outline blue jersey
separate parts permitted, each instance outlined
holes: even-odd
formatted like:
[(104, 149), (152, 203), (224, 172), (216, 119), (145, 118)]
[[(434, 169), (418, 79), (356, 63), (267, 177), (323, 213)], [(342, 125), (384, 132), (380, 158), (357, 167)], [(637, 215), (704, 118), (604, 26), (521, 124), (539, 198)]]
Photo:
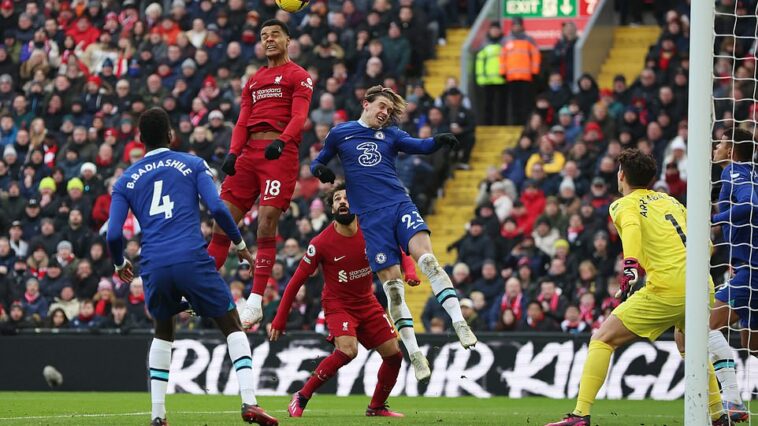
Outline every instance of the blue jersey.
[(722, 187), (719, 194), (718, 207), (719, 213), (713, 216), (712, 222), (721, 223), (725, 241), (729, 242), (730, 257), (734, 265), (747, 264), (758, 266), (758, 256), (753, 256), (753, 251), (754, 244), (758, 244), (758, 194), (755, 186), (758, 181), (758, 176), (754, 170), (753, 165), (735, 163), (731, 163), (722, 171), (721, 178)]
[(199, 157), (162, 148), (151, 151), (142, 159), (127, 169), (113, 187), (108, 234), (108, 242), (115, 265), (123, 264), (122, 229), (128, 210), (131, 209), (140, 224), (142, 232), (141, 247), (141, 263), (144, 270), (185, 262), (195, 262), (207, 260), (209, 256), (205, 248), (206, 242), (200, 230), (199, 201), (201, 197), (213, 216), (231, 239), (237, 243), (241, 241), (241, 235), (228, 210), (220, 199), (207, 164)]
[(411, 200), (405, 188), (399, 180), (395, 166), (395, 162), (398, 152), (405, 152), (411, 154), (431, 154), (439, 148), (435, 143), (433, 138), (421, 139), (413, 138), (407, 133), (394, 126), (380, 129), (371, 129), (360, 121), (350, 121), (334, 127), (326, 138), (323, 149), (311, 165), (311, 171), (318, 164), (326, 165), (335, 155), (339, 156), (345, 173), (347, 194), (352, 212), (359, 214)]

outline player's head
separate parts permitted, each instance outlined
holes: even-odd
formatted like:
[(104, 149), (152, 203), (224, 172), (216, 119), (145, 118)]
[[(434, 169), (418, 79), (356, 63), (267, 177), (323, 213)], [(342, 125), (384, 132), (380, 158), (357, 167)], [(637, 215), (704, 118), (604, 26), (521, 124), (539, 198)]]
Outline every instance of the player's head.
[(398, 94), (390, 88), (378, 85), (372, 87), (367, 90), (362, 102), (363, 110), (361, 118), (369, 127), (376, 128), (380, 128), (398, 121), (399, 117), (405, 112), (408, 103)]
[(151, 150), (164, 147), (168, 147), (172, 137), (169, 117), (164, 109), (157, 107), (153, 107), (142, 113), (139, 119), (139, 128), (141, 141), (145, 144), (148, 150)]
[(287, 25), (282, 21), (275, 19), (269, 19), (262, 24), (260, 32), (260, 38), (266, 57), (270, 60), (288, 56), (288, 48), (290, 41), (290, 34)]
[(642, 188), (646, 188), (650, 185), (657, 174), (657, 167), (655, 161), (651, 155), (645, 154), (635, 148), (623, 151), (618, 157), (618, 161), (620, 165), (617, 176), (618, 180), (618, 186), (620, 189), (627, 188), (631, 189)]
[(741, 128), (733, 127), (725, 130), (719, 142), (714, 148), (713, 157), (714, 162), (721, 163), (724, 167), (729, 161), (746, 162), (752, 162), (754, 158), (755, 140), (752, 132)]
[(336, 221), (343, 225), (350, 225), (355, 219), (355, 214), (350, 212), (349, 208), (349, 204), (346, 193), (346, 186), (344, 182), (339, 182), (334, 188), (333, 190), (328, 193), (326, 199), (327, 205), (331, 207), (331, 211)]

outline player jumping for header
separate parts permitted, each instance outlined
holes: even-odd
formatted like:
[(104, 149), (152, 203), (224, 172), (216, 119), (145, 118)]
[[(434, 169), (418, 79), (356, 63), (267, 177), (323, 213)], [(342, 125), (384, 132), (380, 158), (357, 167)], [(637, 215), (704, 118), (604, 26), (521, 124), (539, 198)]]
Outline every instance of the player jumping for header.
[(322, 264), (325, 283), (323, 290), (322, 301), (330, 341), (336, 346), (334, 352), (320, 363), (303, 388), (294, 395), (288, 409), (290, 416), (301, 417), (307, 403), (317, 389), (337, 373), (338, 369), (350, 362), (358, 353), (358, 342), (368, 349), (374, 349), (382, 356), (383, 361), (378, 371), (378, 380), (373, 396), (366, 412), (367, 416), (400, 417), (404, 415), (389, 410), (386, 401), (396, 382), (403, 358), (397, 341), (396, 334), (383, 309), (373, 293), (372, 274), (366, 254), (364, 238), (354, 214), (350, 212), (344, 184), (340, 184), (326, 197), (336, 221), (311, 240), (305, 255), (287, 286), (271, 326), (270, 339), (275, 342), (285, 329), (291, 305), (298, 291), (307, 279)]
[[(590, 426), (590, 411), (598, 392), (605, 381), (612, 353), (617, 347), (639, 338), (656, 339), (672, 326), (679, 330), (685, 329), (686, 209), (674, 198), (666, 194), (646, 189), (657, 175), (655, 160), (636, 149), (623, 151), (619, 157), (618, 186), (623, 196), (610, 206), (610, 215), (622, 241), (624, 255), (620, 294), (628, 294), (645, 272), (647, 276), (646, 285), (618, 306), (591, 338), (584, 365), (575, 409), (562, 420), (547, 426)], [(727, 425), (731, 422), (723, 411), (717, 380), (709, 364), (709, 408), (714, 426)], [(712, 289), (712, 281), (707, 280)]]
[(716, 374), (721, 384), (724, 397), (724, 406), (733, 421), (740, 422), (749, 420), (749, 413), (742, 400), (737, 382), (732, 349), (720, 330), (740, 319), (742, 346), (754, 353), (758, 348), (758, 340), (755, 331), (758, 327), (758, 296), (753, 296), (753, 292), (758, 288), (758, 256), (754, 256), (753, 242), (758, 240), (758, 215), (755, 210), (758, 205), (758, 195), (755, 190), (756, 180), (753, 163), (755, 142), (751, 132), (737, 127), (726, 130), (713, 153), (713, 161), (723, 168), (721, 179), (722, 184), (718, 200), (718, 213), (711, 218), (714, 225), (721, 224), (724, 238), (729, 244), (730, 263), (735, 272), (732, 278), (716, 293), (714, 306), (710, 318), (709, 350)]
[(213, 319), (226, 338), (230, 357), (236, 370), (242, 401), (242, 417), (245, 422), (266, 425), (278, 425), (277, 420), (265, 413), (258, 405), (254, 394), (251, 349), (246, 334), (242, 331), (238, 315), (229, 288), (215, 268), (213, 260), (205, 250), (205, 241), (200, 231), (198, 198), (201, 198), (216, 221), (231, 237), (240, 258), (252, 262), (252, 258), (229, 212), (220, 200), (207, 164), (199, 157), (170, 151), (167, 146), (172, 138), (168, 114), (160, 108), (153, 108), (143, 113), (139, 122), (140, 136), (148, 151), (144, 158), (127, 169), (113, 187), (107, 242), (119, 277), (127, 283), (133, 279), (132, 264), (123, 256), (122, 227), (130, 208), (142, 226), (141, 276), (144, 282), (146, 307), (155, 321), (155, 336), (150, 347), (148, 361), (152, 403), (152, 426), (166, 425), (165, 396), (168, 383), (175, 315), (183, 310), (181, 298), (185, 297), (199, 315)]
[[(298, 148), (313, 92), (313, 81), (304, 69), (290, 60), (287, 51), (290, 41), (287, 25), (277, 20), (268, 20), (262, 24), (260, 37), (269, 65), (260, 68), (246, 83), (242, 90), (239, 117), (232, 134), (229, 152), (221, 168), (228, 175), (221, 187), (221, 198), (229, 209), (236, 224), (249, 211), (260, 195), (258, 213), (257, 244), (252, 293), (240, 315), (243, 327), (247, 329), (262, 319), (262, 296), (274, 265), (276, 253), (276, 236), (279, 218), (289, 207), (299, 172)], [(223, 265), (228, 255), (230, 242), (229, 234), (216, 222), (208, 251), (215, 260), (217, 269)]]
[(422, 272), (429, 278), (435, 297), (452, 319), (454, 328), (463, 347), (468, 348), (476, 344), (477, 339), (462, 316), (458, 298), (451, 281), (433, 254), (429, 229), (398, 178), (394, 161), (399, 151), (413, 154), (429, 154), (444, 146), (455, 147), (459, 141), (451, 134), (445, 132), (426, 139), (413, 138), (393, 125), (406, 108), (405, 100), (389, 88), (375, 86), (368, 89), (362, 102), (363, 110), (360, 120), (341, 124), (332, 129), (325, 141), (324, 147), (311, 166), (312, 173), (323, 182), (334, 182), (336, 174), (326, 166), (335, 155), (339, 156), (345, 171), (348, 197), (351, 203), (351, 212), (357, 214), (366, 243), (368, 259), (372, 270), (377, 273), (387, 294), (390, 314), (410, 355), (415, 368), (427, 363), (416, 342), (411, 314), (404, 300), (404, 288), (401, 276), (401, 248), (416, 260)]

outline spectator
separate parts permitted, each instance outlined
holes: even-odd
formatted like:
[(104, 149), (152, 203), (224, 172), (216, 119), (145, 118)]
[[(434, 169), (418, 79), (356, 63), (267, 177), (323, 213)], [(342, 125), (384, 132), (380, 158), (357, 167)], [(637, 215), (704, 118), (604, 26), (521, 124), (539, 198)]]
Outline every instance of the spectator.
[(137, 276), (130, 284), (128, 297), (126, 301), (127, 306), (127, 310), (134, 320), (136, 328), (144, 328), (149, 327), (151, 321), (148, 317), (145, 305), (145, 299), (142, 279)]
[(66, 285), (61, 288), (59, 295), (55, 297), (53, 302), (50, 306), (50, 311), (51, 313), (56, 310), (61, 310), (65, 313), (68, 320), (72, 320), (79, 315), (80, 307), (80, 303), (74, 297), (74, 290), (70, 285)]
[(509, 311), (513, 318), (513, 322), (514, 326), (522, 320), (525, 314), (526, 310), (527, 299), (523, 292), (521, 283), (519, 279), (515, 277), (509, 277), (505, 283), (503, 292), (497, 297), (489, 310), (489, 328), (495, 330), (499, 321), (501, 321), (505, 311)]
[(547, 316), (556, 321), (556, 323), (563, 320), (565, 311), (568, 303), (565, 297), (563, 296), (553, 280), (548, 278), (543, 278), (540, 283), (540, 291), (535, 300), (540, 303), (542, 312)]
[(97, 291), (93, 298), (93, 302), (95, 303), (95, 314), (101, 317), (107, 317), (115, 299), (112, 283), (107, 278), (103, 278), (98, 282)]
[(501, 75), (499, 60), (502, 48), (502, 30), (499, 22), (492, 22), (488, 30), (486, 43), (476, 55), (476, 64), (475, 68), (476, 82), (483, 97), (482, 125), (496, 125), (505, 123), (506, 102), (507, 90), (505, 78)]
[(511, 34), (504, 41), (500, 59), (500, 74), (505, 77), (508, 89), (508, 124), (520, 124), (526, 122), (526, 109), (521, 105), (532, 105), (534, 93), (533, 81), (535, 76), (540, 72), (541, 55), (535, 41), (525, 33), (523, 19), (515, 16), (512, 20)]
[(542, 305), (537, 301), (532, 301), (527, 306), (526, 314), (524, 318), (520, 323), (518, 327), (518, 331), (531, 332), (542, 332), (559, 331), (560, 329), (553, 318), (545, 315)]
[(90, 299), (85, 299), (81, 301), (78, 316), (71, 321), (71, 328), (83, 330), (92, 330), (98, 328), (103, 318), (96, 316), (95, 311), (94, 302)]
[(45, 327), (52, 329), (65, 329), (69, 327), (69, 319), (63, 309), (59, 308), (54, 308), (49, 314), (45, 322)]
[(41, 292), (48, 301), (52, 301), (61, 294), (63, 289), (70, 286), (69, 278), (64, 275), (60, 265), (56, 259), (52, 258), (48, 263), (45, 275), (40, 281)]
[(470, 222), (469, 231), (460, 239), (448, 247), (448, 251), (453, 249), (457, 249), (458, 255), (456, 262), (461, 262), (467, 264), (473, 273), (478, 276), (483, 264), (486, 259), (494, 259), (495, 252), (493, 243), (489, 237), (483, 233), (483, 228), (481, 220), (475, 219)]
[[(574, 48), (578, 37), (576, 24), (571, 21), (565, 21), (562, 25), (561, 36), (554, 46), (553, 51), (553, 56), (551, 60), (551, 67), (561, 78), (569, 82), (574, 82)], [(558, 109), (567, 103), (567, 101), (554, 108)]]
[(26, 291), (22, 300), (22, 304), (25, 312), (28, 317), (31, 317), (33, 322), (39, 323), (47, 317), (48, 309), (48, 301), (41, 295), (40, 290), (39, 281), (35, 278), (29, 278), (26, 282)]
[(468, 169), (468, 164), (475, 140), (474, 139), (475, 122), (471, 111), (463, 105), (462, 93), (457, 87), (453, 87), (446, 92), (444, 105), (442, 109), (442, 113), (450, 127), (450, 131), (456, 136), (460, 143), (460, 151), (455, 154), (461, 168)]
[(8, 319), (6, 322), (0, 323), (0, 334), (16, 334), (18, 330), (31, 328), (37, 326), (32, 321), (28, 319), (21, 303), (12, 303), (9, 309)]
[(123, 333), (127, 333), (133, 328), (135, 328), (135, 324), (132, 317), (128, 311), (126, 302), (122, 299), (114, 299), (108, 315), (100, 324), (99, 327), (105, 329), (115, 329)]
[(582, 320), (579, 308), (574, 304), (568, 306), (565, 312), (564, 319), (560, 324), (560, 327), (563, 332), (571, 334), (579, 334), (585, 332), (589, 327), (588, 323)]
[(496, 295), (500, 292), (503, 287), (503, 283), (502, 278), (498, 276), (498, 271), (494, 260), (488, 259), (483, 262), (481, 269), (481, 277), (473, 284), (473, 290), (481, 292), (487, 301), (487, 306), (494, 302)]
[(93, 273), (91, 263), (85, 259), (81, 259), (76, 265), (75, 272), (72, 279), (72, 283), (75, 291), (76, 297), (81, 300), (84, 299), (92, 299), (97, 291), (98, 287), (98, 278)]
[(477, 331), (481, 331), (485, 330), (485, 326), (484, 322), (477, 312), (474, 308), (474, 304), (472, 300), (467, 298), (465, 298), (460, 301), (461, 306), (461, 310), (464, 318), (471, 329)]
[(560, 235), (557, 229), (551, 226), (550, 221), (544, 217), (537, 220), (535, 228), (532, 234), (536, 247), (551, 258), (555, 253), (555, 243), (560, 239)]

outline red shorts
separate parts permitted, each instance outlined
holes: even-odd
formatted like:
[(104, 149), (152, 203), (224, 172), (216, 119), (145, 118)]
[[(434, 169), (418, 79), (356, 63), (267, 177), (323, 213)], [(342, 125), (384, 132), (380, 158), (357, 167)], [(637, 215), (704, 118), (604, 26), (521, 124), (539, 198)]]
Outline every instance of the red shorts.
[(334, 338), (342, 336), (356, 336), (359, 343), (368, 349), (373, 349), (390, 340), (397, 338), (397, 334), (380, 303), (376, 302), (366, 306), (361, 306), (354, 309), (350, 308), (343, 308), (332, 311), (325, 310), (326, 325), (329, 332), (328, 341), (333, 342)]
[(260, 195), (260, 205), (276, 207), (284, 211), (289, 208), (291, 199), (299, 173), (298, 147), (296, 143), (286, 143), (282, 154), (278, 160), (267, 160), (264, 155), (265, 148), (273, 141), (270, 140), (250, 140), (238, 158), (235, 165), (236, 171), (235, 176), (227, 176), (223, 182), (220, 196), (222, 200), (230, 202), (245, 213), (249, 211)]

